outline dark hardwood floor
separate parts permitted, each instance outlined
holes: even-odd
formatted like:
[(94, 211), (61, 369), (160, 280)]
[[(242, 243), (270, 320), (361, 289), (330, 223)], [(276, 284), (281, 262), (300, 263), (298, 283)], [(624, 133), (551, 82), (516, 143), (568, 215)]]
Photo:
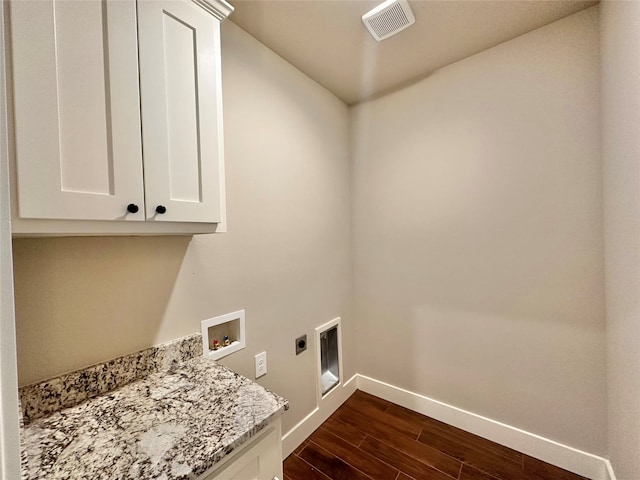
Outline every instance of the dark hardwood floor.
[(584, 480), (584, 478), (485, 439), (414, 412), (358, 390), (319, 428), (284, 461), (284, 476), (286, 480), (453, 480)]

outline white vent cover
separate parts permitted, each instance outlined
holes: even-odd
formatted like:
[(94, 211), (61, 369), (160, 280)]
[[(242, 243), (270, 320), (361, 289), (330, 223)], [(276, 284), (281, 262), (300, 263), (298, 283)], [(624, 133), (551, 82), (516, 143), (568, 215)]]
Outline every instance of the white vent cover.
[(388, 0), (362, 16), (362, 20), (365, 25), (374, 38), (378, 41), (385, 39), (403, 30), (415, 22), (415, 18), (407, 0)]

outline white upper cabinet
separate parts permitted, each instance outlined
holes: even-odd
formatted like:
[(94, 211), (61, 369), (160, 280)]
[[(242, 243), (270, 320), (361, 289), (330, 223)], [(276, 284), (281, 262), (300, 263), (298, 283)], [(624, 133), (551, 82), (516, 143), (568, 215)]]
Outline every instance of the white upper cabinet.
[[(138, 15), (141, 95), (145, 174), (145, 193), (148, 219), (172, 221), (220, 222), (220, 197), (211, 187), (220, 184), (219, 167), (208, 159), (222, 157), (222, 137), (219, 21), (192, 2), (152, 1), (138, 1)], [(165, 213), (156, 212), (157, 208)]]
[(222, 0), (52, 0), (13, 0), (10, 4), (11, 59), (15, 148), (13, 188), (13, 232), (26, 235), (143, 234), (197, 233), (215, 230), (224, 220), (224, 177), (221, 86), (220, 23), (233, 9)]
[[(144, 220), (144, 204), (139, 101), (135, 4), (131, 2), (62, 1), (16, 1), (11, 4), (11, 24), (13, 55), (14, 109), (19, 207), (19, 217), (28, 218), (114, 220), (119, 219)], [(127, 214), (126, 207), (130, 202), (141, 207), (137, 214)]]

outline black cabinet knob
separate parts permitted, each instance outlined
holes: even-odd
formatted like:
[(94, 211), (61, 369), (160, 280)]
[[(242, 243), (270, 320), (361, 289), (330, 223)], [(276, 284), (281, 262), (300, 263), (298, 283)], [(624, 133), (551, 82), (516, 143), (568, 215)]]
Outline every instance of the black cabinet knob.
[(158, 205), (155, 210), (157, 214), (162, 214), (166, 213), (167, 210), (165, 206), (161, 205)]
[(128, 212), (131, 213), (136, 213), (139, 211), (139, 207), (135, 204), (131, 203), (132, 204), (128, 204), (127, 209)]

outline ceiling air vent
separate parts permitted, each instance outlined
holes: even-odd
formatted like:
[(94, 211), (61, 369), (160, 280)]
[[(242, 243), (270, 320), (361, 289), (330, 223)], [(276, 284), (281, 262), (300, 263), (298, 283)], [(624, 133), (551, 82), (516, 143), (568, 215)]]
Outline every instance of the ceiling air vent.
[(415, 22), (415, 18), (407, 0), (387, 0), (362, 16), (363, 22), (374, 38), (378, 41), (385, 39), (403, 30)]

